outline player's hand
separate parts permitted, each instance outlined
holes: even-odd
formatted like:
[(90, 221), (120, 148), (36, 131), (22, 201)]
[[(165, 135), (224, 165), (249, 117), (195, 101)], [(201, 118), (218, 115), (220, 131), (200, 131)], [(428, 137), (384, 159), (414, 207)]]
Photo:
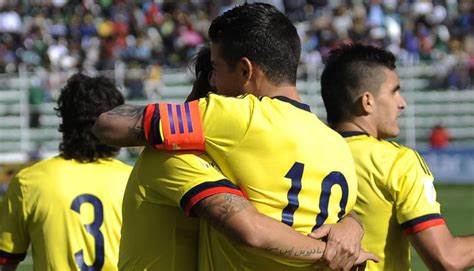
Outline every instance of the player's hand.
[[(350, 271), (364, 271), (368, 260), (371, 260), (377, 263), (379, 262), (379, 258), (374, 254), (369, 252), (367, 252), (362, 249), (361, 250), (359, 256), (355, 263), (355, 265), (351, 267)], [(327, 262), (320, 261), (313, 266), (317, 269), (324, 268), (330, 267), (329, 266)], [(340, 268), (336, 268), (333, 270), (349, 270), (349, 269)]]
[(361, 250), (359, 256), (359, 257), (355, 263), (355, 265), (349, 270), (353, 271), (357, 271), (361, 270), (361, 271), (365, 270), (366, 264), (368, 260), (371, 260), (377, 263), (379, 262), (379, 258), (374, 254), (369, 252), (367, 252), (362, 249)]
[[(317, 239), (325, 238), (327, 245), (322, 257), (321, 263), (325, 263), (329, 268), (336, 270), (350, 270), (353, 266), (357, 265), (361, 252), (361, 242), (364, 232), (363, 228), (356, 218), (349, 216), (345, 216), (338, 224), (326, 224), (309, 234), (310, 237)], [(368, 257), (365, 253), (363, 256)]]

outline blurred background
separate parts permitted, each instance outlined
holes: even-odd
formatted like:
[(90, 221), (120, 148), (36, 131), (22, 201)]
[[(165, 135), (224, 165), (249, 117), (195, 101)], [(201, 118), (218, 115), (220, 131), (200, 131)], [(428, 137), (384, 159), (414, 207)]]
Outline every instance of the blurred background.
[[(129, 103), (144, 104), (154, 101), (182, 102), (190, 91), (193, 78), (188, 62), (200, 46), (208, 41), (207, 30), (213, 18), (242, 1), (224, 0), (214, 1), (196, 0), (0, 0), (0, 197), (8, 186), (8, 181), (19, 169), (36, 161), (57, 154), (61, 135), (57, 130), (59, 120), (53, 109), (60, 90), (70, 75), (80, 71), (90, 75), (102, 74), (113, 78), (120, 87)], [(395, 140), (418, 150), (430, 166), (438, 183), (438, 192), (445, 216), (454, 234), (474, 233), (474, 1), (470, 0), (272, 0), (264, 1), (275, 5), (295, 23), (302, 41), (302, 52), (297, 85), (305, 102), (311, 105), (315, 113), (325, 121), (325, 111), (319, 92), (319, 75), (323, 67), (323, 61), (329, 50), (344, 41), (358, 41), (386, 48), (397, 56), (402, 92), (409, 104), (401, 119), (402, 134)], [(119, 157), (132, 164), (140, 149), (123, 149)], [(424, 270), (417, 258), (413, 270)]]

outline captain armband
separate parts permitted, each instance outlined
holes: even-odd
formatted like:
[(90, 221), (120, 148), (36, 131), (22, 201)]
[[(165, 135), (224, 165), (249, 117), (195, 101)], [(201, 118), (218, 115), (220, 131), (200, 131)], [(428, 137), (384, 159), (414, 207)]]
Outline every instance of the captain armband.
[(157, 149), (168, 150), (190, 150), (205, 151), (205, 145), (203, 128), (198, 101), (192, 101), (184, 104), (173, 104), (167, 103), (151, 104), (147, 105), (144, 111), (143, 124), (146, 141)]

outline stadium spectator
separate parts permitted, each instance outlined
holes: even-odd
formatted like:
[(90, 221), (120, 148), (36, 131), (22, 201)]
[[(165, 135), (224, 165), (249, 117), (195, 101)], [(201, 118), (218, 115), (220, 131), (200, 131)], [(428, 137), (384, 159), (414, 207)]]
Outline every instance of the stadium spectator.
[(144, 84), (145, 74), (143, 74), (143, 70), (139, 68), (138, 62), (134, 61), (133, 62), (127, 72), (128, 76), (126, 78), (125, 85), (128, 90), (127, 100), (142, 99), (145, 97), (144, 88)]
[(45, 158), (45, 151), (43, 143), (39, 142), (37, 142), (34, 147), (28, 154), (28, 161), (32, 163), (36, 162), (44, 158)]
[[(320, 249), (323, 245), (294, 232), (288, 225), (307, 233), (325, 223), (335, 223), (350, 210), (355, 197), (355, 181), (351, 158), (342, 139), (307, 111), (308, 107), (300, 103), (296, 87), (296, 72), (300, 51), (300, 42), (295, 28), (287, 18), (270, 5), (248, 4), (231, 9), (213, 21), (209, 30), (213, 68), (212, 80), (219, 94), (233, 96), (249, 91), (260, 96), (277, 96), (272, 99), (247, 95), (237, 99), (214, 95), (182, 105), (160, 104), (161, 125), (153, 103), (146, 108), (124, 105), (101, 115), (94, 126), (94, 133), (106, 142), (121, 145), (144, 145), (142, 122), (149, 143), (161, 149), (160, 142), (168, 142), (177, 148), (167, 148), (185, 150), (187, 146), (170, 142), (165, 131), (164, 138), (153, 137), (158, 126), (167, 127), (166, 117), (174, 113), (162, 111), (163, 108), (186, 108), (186, 119), (172, 121), (187, 124), (190, 138), (200, 139), (200, 112), (213, 112), (202, 117), (206, 130), (206, 150), (230, 179), (217, 172), (204, 155), (194, 156), (187, 154), (173, 155), (169, 152), (154, 152), (149, 145), (136, 163), (124, 197), (124, 222), (119, 266), (124, 269), (140, 264), (138, 260), (145, 252), (153, 255), (174, 252), (175, 248), (161, 251), (159, 245), (169, 247), (175, 237), (174, 224), (185, 219), (176, 208), (180, 206), (189, 214), (196, 214), (201, 217), (200, 254), (199, 265), (202, 270), (266, 269), (271, 270), (313, 269), (313, 262), (323, 256), (332, 268), (337, 267), (346, 270), (370, 255), (358, 251), (357, 242), (360, 237), (360, 226), (349, 217), (330, 228), (328, 244), (335, 241), (336, 245), (327, 247), (322, 256)], [(245, 199), (236, 184), (240, 185), (258, 209), (281, 223), (260, 214)], [(173, 230), (159, 240), (154, 226), (169, 227)], [(242, 247), (240, 243), (253, 247), (267, 249), (266, 257)], [(308, 260), (303, 262), (277, 260), (269, 254)], [(327, 148), (338, 154), (338, 159), (330, 159), (321, 153)], [(202, 150), (204, 142), (187, 142), (192, 149)], [(292, 219), (297, 208), (300, 213), (308, 213), (307, 218)], [(305, 185), (300, 191), (302, 168), (307, 172)], [(329, 192), (333, 184), (341, 186), (342, 194)], [(165, 222), (157, 214), (164, 214), (177, 213)], [(313, 196), (321, 193), (320, 211), (315, 210), (319, 200)], [(175, 261), (174, 255), (162, 256), (163, 261)], [(273, 138), (270, 144), (263, 144), (270, 132)], [(281, 108), (282, 116), (266, 106)], [(304, 126), (293, 122), (301, 118), (306, 119)], [(349, 222), (353, 226), (346, 230), (340, 228)], [(329, 193), (335, 199), (329, 208)], [(288, 202), (288, 191), (296, 191)], [(306, 132), (289, 132), (304, 127)], [(140, 187), (147, 187), (148, 193), (143, 194)], [(281, 149), (288, 149), (285, 155), (281, 156)], [(322, 155), (312, 156), (315, 149)], [(261, 123), (247, 122), (257, 118)], [(306, 136), (310, 129), (315, 136)], [(340, 242), (351, 243), (348, 248)], [(167, 202), (166, 206), (160, 206), (159, 202)], [(298, 251), (309, 251), (304, 256)], [(227, 238), (215, 230), (223, 231)], [(142, 245), (149, 242), (153, 247)], [(306, 135), (304, 139), (296, 135)], [(271, 184), (264, 180), (272, 180)]]
[(367, 263), (368, 270), (411, 270), (409, 241), (412, 244), (430, 270), (466, 270), (474, 265), (474, 235), (466, 237), (453, 237), (440, 213), (440, 206), (436, 199), (436, 193), (433, 183), (434, 178), (421, 156), (414, 150), (384, 139), (398, 136), (399, 130), (398, 117), (407, 104), (400, 92), (400, 83), (396, 71), (394, 55), (382, 49), (366, 45), (356, 44), (341, 46), (331, 52), (321, 77), (321, 88), (329, 125), (345, 137), (354, 157), (359, 183), (358, 199), (355, 208), (362, 221), (366, 231), (363, 240), (363, 248), (375, 252), (381, 261), (377, 264)]
[(119, 148), (101, 144), (91, 131), (91, 127), (99, 114), (124, 103), (124, 99), (112, 81), (104, 77), (92, 78), (78, 73), (70, 78), (61, 92), (56, 109), (62, 120), (59, 129), (63, 136), (59, 156), (41, 161), (21, 170), (11, 181), (0, 208), (0, 270), (15, 270), (18, 263), (24, 259), (30, 243), (33, 248), (33, 266), (35, 270), (117, 270), (118, 251), (120, 235), (122, 197), (132, 167), (112, 158), (118, 153)]
[(29, 127), (32, 128), (39, 128), (41, 125), (41, 105), (43, 105), (45, 92), (39, 79), (34, 79), (36, 80), (32, 80), (32, 83), (29, 88)]
[(436, 149), (440, 149), (444, 148), (448, 146), (451, 139), (451, 138), (447, 130), (443, 125), (439, 124), (438, 124), (433, 127), (433, 128), (431, 132), (429, 140), (431, 148)]

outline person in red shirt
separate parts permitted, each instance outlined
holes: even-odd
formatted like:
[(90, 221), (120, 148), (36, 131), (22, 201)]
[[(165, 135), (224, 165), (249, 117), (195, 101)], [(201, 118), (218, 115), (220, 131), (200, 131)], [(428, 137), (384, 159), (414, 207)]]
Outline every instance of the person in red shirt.
[(444, 127), (440, 124), (434, 126), (431, 132), (430, 139), (430, 144), (432, 148), (439, 149), (447, 147), (449, 144), (450, 138), (451, 138), (446, 128)]

